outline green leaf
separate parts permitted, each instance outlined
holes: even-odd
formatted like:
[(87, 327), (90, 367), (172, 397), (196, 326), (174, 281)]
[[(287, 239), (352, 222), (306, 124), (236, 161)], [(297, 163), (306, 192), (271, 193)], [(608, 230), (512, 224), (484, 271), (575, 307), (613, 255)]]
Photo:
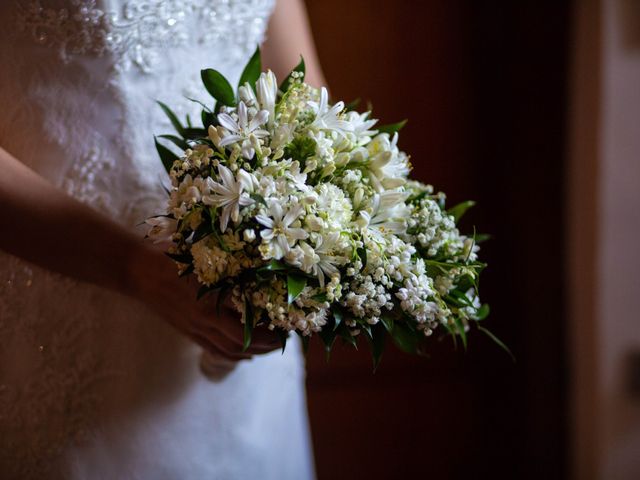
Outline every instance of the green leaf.
[(391, 333), (393, 329), (394, 326), (394, 322), (393, 318), (392, 318), (387, 315), (382, 315), (380, 318), (382, 324), (387, 331), (387, 332)]
[(407, 122), (406, 118), (405, 120), (403, 120), (403, 121), (391, 124), (383, 125), (376, 128), (375, 129), (380, 133), (385, 133), (392, 134), (402, 129)]
[(267, 205), (266, 201), (263, 196), (257, 193), (251, 193), (250, 196), (253, 200), (267, 207)]
[(194, 273), (193, 272), (195, 268), (193, 264), (190, 264), (185, 270), (180, 273), (179, 272), (179, 277), (184, 277), (192, 273)]
[(475, 205), (475, 201), (466, 201), (462, 202), (447, 210), (446, 213), (454, 217), (456, 224), (467, 210)]
[(273, 258), (270, 262), (263, 266), (257, 269), (258, 272), (273, 271), (283, 271), (287, 269), (286, 265), (279, 261), (274, 259)]
[(282, 353), (284, 354), (286, 346), (287, 341), (290, 333), (285, 330), (278, 328), (276, 331), (282, 346)]
[(288, 274), (287, 277), (288, 303), (292, 304), (302, 291), (305, 287), (307, 283), (307, 278), (303, 276), (294, 274)]
[(386, 340), (387, 332), (386, 328), (382, 322), (379, 322), (371, 328), (371, 333), (370, 342), (374, 367), (374, 372), (376, 371), (380, 363), (385, 346)]
[(298, 64), (280, 85), (279, 90), (285, 94), (289, 89), (293, 79), (291, 73), (295, 72), (299, 72), (303, 74), (302, 79), (304, 81), (304, 75), (306, 71), (305, 63), (302, 55), (300, 61)]
[(185, 128), (183, 131), (183, 135), (185, 139), (197, 139), (206, 138), (207, 136), (207, 131), (203, 128)]
[(156, 148), (166, 172), (169, 173), (172, 167), (175, 160), (179, 159), (179, 157), (166, 147), (160, 144), (154, 135), (154, 140)]
[(243, 336), (243, 347), (242, 352), (246, 351), (249, 347), (251, 343), (253, 327), (254, 327), (254, 320), (252, 308), (250, 303), (245, 296), (244, 302), (244, 306), (243, 319), (244, 323)]
[(333, 312), (332, 310), (333, 316), (335, 321), (334, 330), (338, 329), (342, 323), (343, 319), (343, 315), (342, 311), (336, 308), (334, 308)]
[(478, 244), (485, 242), (493, 238), (492, 235), (488, 234), (476, 234), (475, 237), (475, 243)]
[(169, 119), (176, 131), (181, 135), (183, 134), (184, 128), (179, 120), (172, 110), (165, 104), (163, 102), (157, 101), (158, 104)]
[(342, 323), (339, 329), (338, 328), (338, 333), (345, 343), (347, 343), (351, 345), (355, 348), (357, 349), (357, 342), (356, 338), (352, 335), (350, 330), (346, 325), (345, 323)]
[(201, 77), (205, 87), (210, 94), (221, 104), (229, 106), (235, 106), (235, 95), (233, 90), (227, 79), (219, 72), (213, 69), (205, 69), (201, 71)]
[(207, 285), (201, 285), (197, 292), (196, 299), (199, 300), (207, 294), (214, 290), (215, 290), (216, 287), (211, 286)]
[(174, 135), (170, 135), (166, 134), (164, 135), (160, 135), (157, 137), (164, 139), (166, 139), (170, 141), (183, 150), (185, 150), (189, 147), (185, 140), (181, 138)]
[(513, 362), (517, 361), (516, 360), (515, 357), (505, 343), (500, 340), (500, 339), (487, 329), (483, 327), (479, 326), (478, 325), (478, 329), (485, 334), (501, 348), (510, 356)]
[(484, 304), (476, 311), (475, 316), (475, 320), (477, 321), (481, 321), (487, 318), (490, 312), (490, 308), (488, 304)]
[(361, 270), (363, 270), (366, 266), (368, 261), (367, 258), (367, 251), (365, 246), (362, 247), (357, 249), (357, 254), (360, 259), (362, 263), (362, 267)]
[(254, 92), (256, 88), (256, 83), (258, 80), (262, 70), (261, 63), (261, 54), (259, 46), (258, 46), (247, 64), (244, 69), (240, 77), (238, 85), (239, 87), (245, 84), (245, 83), (249, 83)]
[(165, 252), (165, 255), (177, 262), (179, 263), (186, 264), (190, 264), (194, 261), (192, 255), (188, 254), (175, 254), (167, 252)]
[(211, 112), (202, 109), (201, 114), (201, 120), (204, 128), (207, 130), (209, 126), (213, 125), (217, 125), (216, 116)]
[(466, 332), (464, 326), (462, 322), (459, 317), (454, 317), (453, 319), (456, 327), (456, 332), (460, 337), (462, 340), (463, 346), (466, 351), (467, 348), (467, 337)]
[(390, 333), (394, 342), (398, 348), (407, 353), (413, 354), (417, 354), (418, 339), (415, 332), (411, 331), (404, 323), (395, 322), (393, 329)]
[(356, 110), (356, 109), (361, 102), (361, 100), (360, 98), (356, 98), (356, 99), (350, 102), (345, 105), (345, 110), (348, 111), (352, 111)]
[(333, 347), (337, 334), (338, 333), (331, 328), (324, 328), (318, 333), (323, 342), (325, 346), (325, 350), (327, 354), (327, 362), (329, 359), (329, 354)]

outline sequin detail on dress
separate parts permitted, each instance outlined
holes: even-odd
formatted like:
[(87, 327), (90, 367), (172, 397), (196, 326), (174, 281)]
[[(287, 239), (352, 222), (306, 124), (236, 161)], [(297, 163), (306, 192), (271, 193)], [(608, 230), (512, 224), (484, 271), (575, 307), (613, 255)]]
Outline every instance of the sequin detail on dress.
[(164, 49), (187, 45), (197, 47), (218, 42), (231, 59), (242, 56), (247, 47), (254, 48), (262, 37), (269, 14), (273, 6), (273, 0), (223, 0), (214, 2), (210, 0), (136, 1), (126, 1), (118, 12), (99, 9), (97, 0), (71, 0), (68, 8), (57, 8), (45, 7), (42, 0), (32, 0), (26, 3), (18, 2), (17, 21), (21, 30), (28, 33), (36, 43), (55, 48), (63, 62), (69, 62), (75, 55), (87, 55), (102, 56), (109, 54), (116, 58), (115, 66), (120, 70), (129, 70), (133, 65), (146, 74), (152, 72), (157, 64)]

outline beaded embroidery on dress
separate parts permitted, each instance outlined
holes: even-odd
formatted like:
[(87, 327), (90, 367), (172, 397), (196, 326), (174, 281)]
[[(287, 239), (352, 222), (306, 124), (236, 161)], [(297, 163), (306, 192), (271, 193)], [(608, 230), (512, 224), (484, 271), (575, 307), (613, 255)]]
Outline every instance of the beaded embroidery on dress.
[[(305, 404), (303, 360), (295, 342), (283, 356), (278, 352), (242, 363), (223, 382), (215, 383), (203, 376), (198, 367), (200, 351), (141, 306), (125, 298), (44, 271), (0, 252), (0, 478), (87, 478), (152, 479), (253, 478), (304, 479), (313, 477)], [(69, 194), (132, 228), (163, 206), (163, 169), (154, 152), (153, 134), (170, 128), (154, 100), (182, 106), (181, 116), (190, 112), (190, 103), (179, 95), (205, 100), (207, 96), (199, 88), (199, 70), (213, 66), (235, 80), (264, 33), (274, 0), (29, 0), (0, 2), (0, 63), (13, 66), (5, 70), (0, 85), (0, 145)]]

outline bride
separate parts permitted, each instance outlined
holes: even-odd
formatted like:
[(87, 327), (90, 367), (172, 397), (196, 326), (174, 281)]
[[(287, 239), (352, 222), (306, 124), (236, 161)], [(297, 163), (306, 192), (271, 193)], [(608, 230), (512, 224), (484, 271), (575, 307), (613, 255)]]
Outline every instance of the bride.
[[(153, 135), (171, 130), (154, 100), (183, 106), (182, 116), (199, 109), (184, 97), (205, 100), (198, 75), (201, 69), (213, 66), (234, 81), (258, 43), (262, 42), (271, 13), (269, 37), (262, 52), (267, 64), (278, 73), (290, 68), (304, 54), (310, 83), (323, 83), (301, 0), (226, 0), (25, 0), (0, 3), (0, 206), (0, 369), (0, 478), (7, 479), (306, 479), (314, 477), (305, 405), (303, 357), (293, 341), (282, 356), (276, 340), (266, 333), (255, 337), (250, 351), (242, 353), (240, 323), (229, 309), (212, 321), (214, 299), (195, 302), (196, 283), (177, 278), (173, 263), (143, 239), (137, 225), (164, 207), (163, 170), (154, 150)], [(199, 363), (203, 350), (229, 371), (222, 379), (204, 375)]]

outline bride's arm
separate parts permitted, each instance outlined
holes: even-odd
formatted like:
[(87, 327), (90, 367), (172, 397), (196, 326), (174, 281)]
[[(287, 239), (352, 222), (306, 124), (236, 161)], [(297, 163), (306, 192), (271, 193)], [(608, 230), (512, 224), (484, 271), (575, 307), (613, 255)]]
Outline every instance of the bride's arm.
[[(67, 195), (0, 147), (0, 223), (2, 227), (0, 238), (0, 249), (47, 269), (133, 297), (147, 304), (180, 331), (189, 336), (208, 349), (235, 358), (241, 358), (241, 325), (236, 316), (228, 312), (211, 322), (211, 302), (195, 302), (196, 285), (179, 278), (171, 261), (141, 238), (105, 216)], [(258, 338), (249, 353), (261, 353), (276, 347), (272, 337), (265, 336)]]
[(275, 9), (270, 20), (266, 41), (262, 50), (265, 65), (275, 72), (277, 78), (282, 78), (299, 62), (300, 54), (304, 57), (306, 69), (305, 81), (317, 87), (328, 86), (319, 62), (310, 27), (305, 6), (303, 0), (277, 0)]

